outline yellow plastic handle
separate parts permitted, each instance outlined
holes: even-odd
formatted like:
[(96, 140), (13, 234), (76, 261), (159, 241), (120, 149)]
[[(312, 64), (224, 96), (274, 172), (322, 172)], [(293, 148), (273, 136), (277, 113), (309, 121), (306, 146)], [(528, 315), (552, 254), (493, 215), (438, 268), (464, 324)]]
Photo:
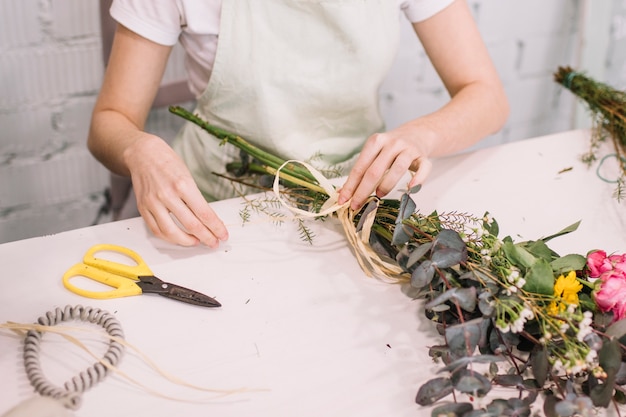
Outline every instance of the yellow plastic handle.
[[(142, 294), (141, 288), (131, 279), (117, 275), (111, 272), (88, 265), (84, 264), (76, 264), (69, 269), (63, 276), (63, 283), (66, 288), (74, 293), (85, 297), (99, 299), (108, 299)], [(92, 291), (81, 288), (71, 283), (72, 279), (80, 276), (88, 278), (109, 286), (115, 289), (108, 291)]]
[[(83, 259), (83, 263), (114, 274), (137, 280), (139, 276), (152, 276), (153, 273), (141, 257), (135, 252), (130, 249), (121, 246), (110, 244), (100, 244), (92, 247), (88, 250)], [(134, 261), (135, 265), (129, 265), (101, 258), (94, 256), (100, 252), (112, 252), (124, 255)]]

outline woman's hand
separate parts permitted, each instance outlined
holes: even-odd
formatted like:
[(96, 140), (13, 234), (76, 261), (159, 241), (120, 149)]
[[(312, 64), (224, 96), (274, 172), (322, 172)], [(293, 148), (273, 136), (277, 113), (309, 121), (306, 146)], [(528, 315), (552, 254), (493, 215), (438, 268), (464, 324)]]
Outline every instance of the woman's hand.
[(449, 154), (466, 148), (502, 127), (510, 111), (504, 90), (466, 2), (462, 0), (457, 0), (443, 10), (428, 19), (413, 24), (414, 30), (451, 97), (448, 103), (430, 114), (424, 115), (391, 131), (374, 135), (367, 140), (361, 154), (340, 193), (339, 204), (352, 199), (351, 208), (358, 209), (374, 190), (379, 197), (386, 195), (409, 169), (416, 172), (409, 184), (409, 188), (422, 183), (428, 175), (431, 165), (429, 159)]
[(148, 135), (138, 140), (125, 150), (124, 157), (126, 164), (129, 168), (137, 201), (139, 212), (154, 235), (169, 242), (185, 246), (190, 246), (201, 243), (214, 248), (229, 237), (227, 229), (201, 194), (185, 164), (166, 142), (156, 136)]
[(428, 175), (432, 165), (428, 157), (433, 147), (434, 134), (416, 121), (388, 132), (375, 134), (366, 141), (364, 147), (339, 194), (338, 204), (342, 204), (351, 199), (351, 207), (356, 210), (362, 206), (367, 198), (374, 192), (379, 198), (387, 195), (398, 183), (407, 171), (413, 171), (414, 175), (408, 185), (408, 189), (422, 183)]

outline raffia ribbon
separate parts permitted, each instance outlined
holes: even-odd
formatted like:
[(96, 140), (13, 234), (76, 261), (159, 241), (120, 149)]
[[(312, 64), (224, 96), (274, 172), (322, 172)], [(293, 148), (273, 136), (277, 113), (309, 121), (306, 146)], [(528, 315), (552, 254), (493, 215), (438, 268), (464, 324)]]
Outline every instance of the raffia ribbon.
[[(354, 222), (354, 218), (357, 212), (350, 208), (350, 201), (338, 205), (338, 194), (334, 186), (322, 173), (308, 163), (296, 160), (288, 160), (280, 166), (276, 172), (273, 187), (273, 192), (282, 205), (297, 216), (310, 219), (335, 214), (339, 220), (361, 268), (366, 274), (390, 283), (407, 282), (411, 277), (397, 265), (380, 257), (369, 244), (369, 239), (377, 210), (371, 210), (362, 221), (362, 228), (357, 232)], [(329, 197), (318, 212), (310, 212), (293, 206), (284, 199), (280, 193), (279, 176), (281, 170), (289, 163), (302, 165), (312, 174)], [(377, 197), (371, 196), (368, 202)]]

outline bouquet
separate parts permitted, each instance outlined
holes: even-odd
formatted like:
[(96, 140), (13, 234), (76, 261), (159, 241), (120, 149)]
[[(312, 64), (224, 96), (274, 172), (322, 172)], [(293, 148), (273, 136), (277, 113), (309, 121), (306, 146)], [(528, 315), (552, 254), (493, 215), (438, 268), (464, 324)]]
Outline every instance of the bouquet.
[[(170, 111), (196, 124), (220, 140), (235, 145), (241, 150), (242, 160), (227, 166), (232, 182), (274, 191), (274, 199), (248, 202), (254, 211), (268, 211), (260, 206), (282, 202), (296, 212), (306, 240), (313, 239), (302, 218), (333, 215), (339, 219), (357, 260), (366, 274), (404, 285), (410, 298), (421, 299), (425, 316), (434, 323), (441, 337), (441, 344), (430, 347), (428, 354), (441, 364), (437, 376), (416, 389), (415, 402), (432, 408), (432, 416), (529, 416), (538, 399), (542, 399), (544, 413), (548, 416), (590, 415), (595, 408), (626, 403), (626, 364), (622, 359), (626, 339), (626, 286), (626, 254), (608, 254), (601, 250), (561, 256), (548, 247), (551, 239), (576, 231), (578, 222), (539, 240), (516, 242), (509, 236), (500, 239), (497, 221), (488, 212), (480, 216), (455, 212), (421, 214), (410, 196), (420, 189), (405, 190), (400, 199), (381, 199), (373, 196), (359, 212), (337, 204), (334, 189), (320, 172), (305, 163), (286, 161), (255, 147), (241, 137), (208, 124), (197, 116), (180, 107), (171, 107)], [(510, 398), (494, 398), (493, 386), (507, 387)]]
[[(605, 181), (616, 184), (615, 195), (619, 202), (624, 196), (626, 184), (626, 92), (617, 90), (606, 84), (597, 81), (580, 72), (575, 71), (569, 67), (559, 67), (554, 76), (554, 80), (569, 90), (586, 104), (592, 117), (593, 125), (590, 151), (583, 156), (583, 161), (589, 165), (598, 159), (598, 150), (601, 144), (608, 139), (612, 142), (614, 153), (603, 156), (600, 160), (598, 168), (598, 175)], [(614, 157), (618, 166), (618, 173), (616, 178), (608, 178), (601, 174), (600, 170), (604, 161)]]

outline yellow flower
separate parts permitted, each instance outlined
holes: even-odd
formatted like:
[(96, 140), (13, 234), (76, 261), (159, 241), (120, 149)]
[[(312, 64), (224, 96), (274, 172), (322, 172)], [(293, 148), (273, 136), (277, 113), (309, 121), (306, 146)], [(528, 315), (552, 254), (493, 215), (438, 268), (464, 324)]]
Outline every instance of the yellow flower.
[(578, 306), (579, 302), (578, 294), (582, 289), (583, 287), (576, 278), (576, 273), (572, 271), (565, 276), (561, 275), (558, 277), (554, 286), (554, 294), (555, 300), (549, 305), (549, 313), (552, 315), (556, 315), (566, 310), (568, 305), (574, 305)]

